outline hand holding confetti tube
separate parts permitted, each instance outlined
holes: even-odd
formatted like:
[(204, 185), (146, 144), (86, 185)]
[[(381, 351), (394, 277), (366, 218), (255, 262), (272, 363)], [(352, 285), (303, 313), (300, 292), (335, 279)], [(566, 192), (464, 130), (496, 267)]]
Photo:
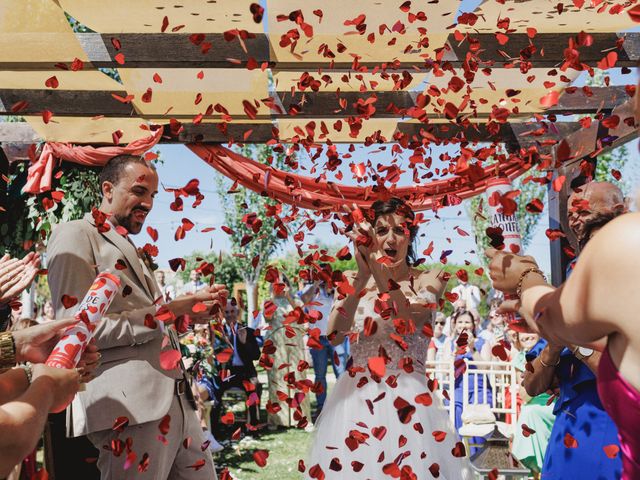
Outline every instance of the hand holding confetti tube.
[(108, 309), (116, 294), (121, 284), (119, 277), (109, 272), (102, 272), (96, 278), (79, 306), (75, 316), (80, 321), (65, 331), (47, 360), (45, 365), (61, 368), (73, 368), (77, 366), (84, 351), (89, 342), (98, 323)]

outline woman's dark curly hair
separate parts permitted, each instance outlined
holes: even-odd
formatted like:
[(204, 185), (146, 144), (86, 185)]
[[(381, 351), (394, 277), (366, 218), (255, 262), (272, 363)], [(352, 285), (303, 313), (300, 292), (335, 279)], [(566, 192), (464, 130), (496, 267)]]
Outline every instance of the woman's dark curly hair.
[(402, 200), (396, 197), (393, 197), (387, 200), (379, 200), (373, 203), (371, 207), (372, 216), (371, 223), (374, 227), (378, 218), (383, 215), (398, 213), (408, 219), (407, 223), (407, 227), (409, 231), (409, 246), (407, 252), (406, 261), (407, 265), (411, 266), (416, 264), (417, 260), (415, 245), (418, 231), (418, 226), (414, 224), (415, 214), (411, 208)]

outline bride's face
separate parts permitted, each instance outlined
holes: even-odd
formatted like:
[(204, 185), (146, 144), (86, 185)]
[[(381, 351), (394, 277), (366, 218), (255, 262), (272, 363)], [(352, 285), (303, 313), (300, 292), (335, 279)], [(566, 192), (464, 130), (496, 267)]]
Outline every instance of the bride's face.
[(378, 243), (383, 254), (391, 258), (391, 266), (396, 266), (406, 261), (407, 252), (410, 245), (410, 232), (407, 226), (407, 218), (397, 213), (383, 214), (376, 220), (375, 227), (375, 231)]

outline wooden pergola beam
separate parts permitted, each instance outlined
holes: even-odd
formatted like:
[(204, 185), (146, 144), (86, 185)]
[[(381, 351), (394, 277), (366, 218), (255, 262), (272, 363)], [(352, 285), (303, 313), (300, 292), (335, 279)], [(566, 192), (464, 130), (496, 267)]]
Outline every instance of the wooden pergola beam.
[[(376, 98), (373, 104), (376, 110), (373, 118), (409, 118), (407, 110), (415, 105), (415, 91), (391, 91), (340, 92), (300, 92), (280, 91), (276, 93), (284, 109), (284, 113), (273, 112), (269, 115), (260, 115), (254, 118), (259, 120), (289, 118), (320, 118), (337, 119), (361, 115), (364, 103)], [(124, 99), (128, 96), (126, 91), (108, 91), (49, 89), (4, 89), (0, 87), (0, 115), (15, 115), (13, 107), (21, 103), (27, 103), (17, 114), (24, 115), (39, 115), (46, 109), (58, 116), (93, 117), (100, 115), (107, 117), (125, 117), (138, 115), (132, 103), (123, 103), (114, 96)], [(573, 114), (592, 114), (602, 111), (611, 111), (629, 98), (624, 86), (592, 87), (588, 96), (582, 88), (577, 88), (571, 93), (565, 92), (560, 98), (558, 104), (540, 113), (560, 115)], [(147, 112), (144, 117), (153, 118), (171, 117), (181, 120), (191, 120), (196, 114), (196, 110), (191, 114), (173, 114), (165, 115), (165, 110), (151, 113)], [(532, 110), (520, 105), (520, 113), (512, 114), (510, 118), (526, 119), (532, 117)], [(245, 115), (232, 115), (235, 120), (252, 121)], [(478, 112), (477, 118), (488, 118), (489, 112)], [(434, 118), (434, 113), (429, 113), (428, 118)], [(205, 104), (201, 110), (207, 109)]]
[[(488, 33), (469, 34), (469, 38), (457, 43), (452, 34), (449, 38), (449, 43), (458, 60), (465, 59), (469, 52), (485, 62), (496, 62), (495, 68), (515, 60), (519, 61), (522, 55), (536, 67), (559, 67), (566, 61), (565, 52), (571, 41), (577, 39), (579, 33), (538, 33), (532, 40), (526, 33), (507, 34), (508, 41), (504, 45), (500, 43), (496, 35)], [(618, 56), (615, 66), (620, 67), (634, 67), (639, 59), (640, 49), (640, 32), (631, 33), (591, 33), (591, 43), (575, 48), (579, 53), (580, 62), (593, 67), (606, 56), (609, 51), (616, 51)], [(618, 48), (619, 38), (623, 41), (622, 48)]]
[[(245, 49), (237, 38), (227, 41), (222, 33), (207, 33), (202, 41), (194, 43), (189, 33), (77, 33), (76, 36), (87, 54), (90, 64), (85, 64), (85, 69), (96, 68), (246, 68), (248, 58), (254, 59), (260, 67), (265, 61), (272, 69), (310, 71), (320, 69), (352, 69), (352, 62), (335, 62), (331, 65), (331, 60), (309, 55), (299, 61), (277, 62), (270, 42), (279, 40), (260, 33), (243, 40)], [(558, 67), (565, 61), (564, 51), (568, 46), (571, 38), (577, 38), (579, 32), (567, 33), (539, 33), (531, 40), (526, 33), (510, 33), (506, 45), (501, 45), (493, 33), (470, 34), (469, 38), (479, 42), (479, 50), (476, 54), (480, 59), (496, 68), (502, 68), (513, 60), (519, 60), (521, 51), (532, 44), (536, 47), (530, 59), (535, 67)], [(634, 67), (640, 55), (640, 33), (592, 33), (592, 45), (579, 47), (581, 61), (593, 67), (611, 50), (617, 48), (616, 43), (619, 37), (624, 38), (624, 45), (618, 51), (617, 67)], [(69, 58), (51, 58), (48, 62), (38, 61), (32, 62), (25, 58), (0, 61), (0, 69), (13, 70), (34, 70), (51, 69), (55, 64), (68, 62)], [(448, 40), (451, 50), (442, 61), (448, 61), (455, 67), (461, 67), (472, 44), (467, 40), (457, 42), (452, 33)], [(369, 69), (384, 64), (393, 71), (395, 58), (381, 58), (375, 61), (363, 61), (358, 64)], [(433, 60), (406, 62), (400, 67), (430, 69)], [(117, 39), (121, 47), (118, 51), (111, 39)], [(211, 48), (202, 48), (207, 43), (211, 43)]]

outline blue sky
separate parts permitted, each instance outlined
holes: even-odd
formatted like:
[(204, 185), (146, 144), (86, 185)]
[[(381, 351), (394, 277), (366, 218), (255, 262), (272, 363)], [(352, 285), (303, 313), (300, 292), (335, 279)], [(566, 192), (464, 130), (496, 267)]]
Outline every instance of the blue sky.
[[(174, 212), (168, 209), (174, 194), (165, 192), (161, 187), (153, 209), (146, 222), (159, 231), (158, 245), (160, 252), (158, 259), (161, 267), (166, 267), (168, 259), (185, 256), (194, 251), (227, 251), (231, 248), (227, 236), (220, 228), (223, 224), (223, 214), (215, 188), (217, 172), (184, 146), (180, 145), (164, 145), (159, 148), (163, 164), (158, 167), (161, 184), (167, 187), (181, 187), (194, 178), (199, 179), (201, 191), (206, 197), (198, 208), (191, 208), (192, 200), (186, 201), (183, 212)], [(478, 262), (476, 255), (470, 252), (475, 249), (471, 225), (462, 206), (443, 208), (439, 213), (439, 219), (435, 218), (432, 212), (426, 212), (427, 217), (433, 219), (420, 230), (426, 235), (419, 239), (419, 252), (423, 251), (432, 239), (435, 245), (434, 256), (436, 260), (442, 250), (454, 250), (449, 259), (452, 263), (461, 263), (466, 260)], [(537, 258), (545, 271), (549, 272), (549, 242), (543, 231), (547, 228), (545, 212), (527, 253)], [(312, 233), (307, 235), (305, 242), (322, 241), (327, 244), (342, 246), (346, 244), (346, 239), (334, 236), (329, 226), (319, 223)], [(640, 172), (637, 166), (638, 147), (636, 141), (628, 145), (632, 159), (623, 175), (632, 187), (632, 193), (640, 186)], [(195, 228), (187, 234), (185, 239), (175, 242), (174, 233), (183, 218), (188, 218), (196, 224)], [(356, 163), (373, 157), (367, 149), (357, 147), (352, 159)], [(143, 230), (136, 242), (142, 244), (151, 240)], [(455, 230), (456, 226), (469, 233), (469, 237), (461, 237)], [(289, 242), (283, 248), (282, 252), (294, 250), (293, 242)], [(345, 175), (344, 183), (353, 185), (350, 175)], [(199, 231), (211, 227), (216, 227), (213, 231), (205, 233)], [(304, 165), (307, 161), (303, 154), (300, 162)]]

